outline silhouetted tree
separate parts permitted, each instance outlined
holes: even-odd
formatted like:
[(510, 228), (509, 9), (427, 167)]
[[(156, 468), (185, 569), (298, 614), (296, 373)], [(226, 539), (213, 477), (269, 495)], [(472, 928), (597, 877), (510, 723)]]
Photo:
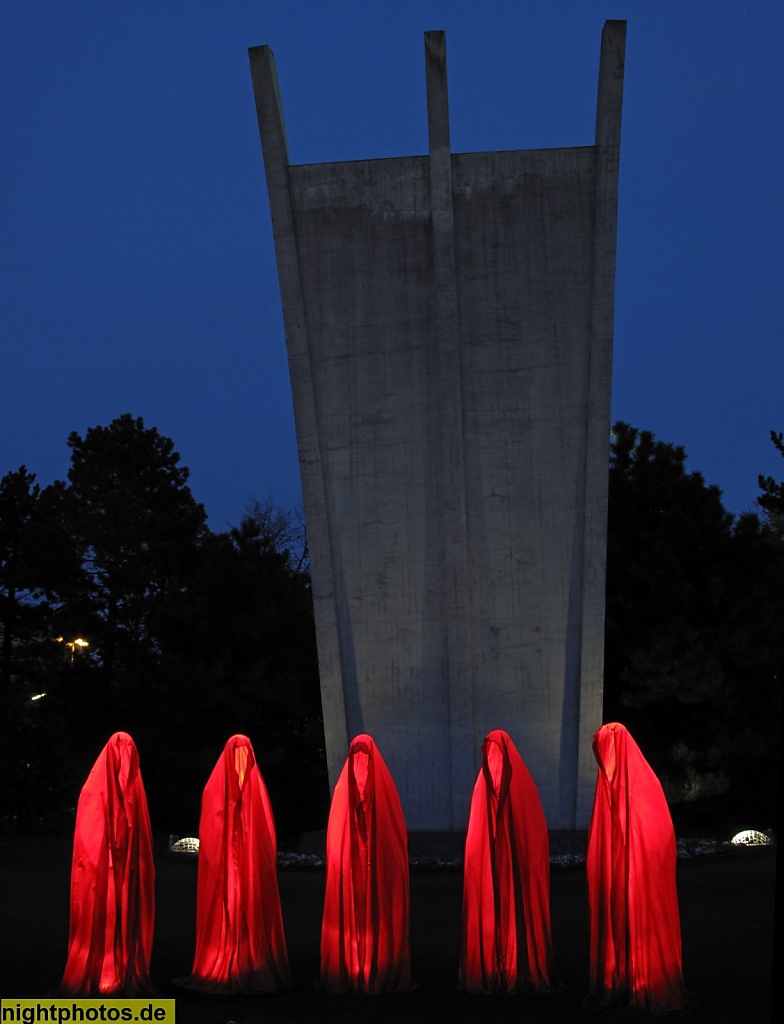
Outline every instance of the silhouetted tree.
[[(757, 499), (757, 504), (767, 525), (777, 534), (780, 539), (784, 539), (784, 480), (777, 482), (774, 477), (770, 476), (759, 475), (758, 480), (759, 489), (763, 492)], [(776, 432), (771, 429), (770, 436), (776, 450), (784, 457), (784, 432)]]
[(753, 827), (775, 826), (777, 820), (781, 721), (781, 699), (784, 666), (784, 539), (755, 515), (746, 513), (734, 525), (730, 548), (720, 650), (725, 667), (726, 683), (723, 689), (720, 721), (716, 728), (716, 740), (722, 762), (732, 782), (726, 803), (726, 813), (733, 828), (749, 827), (749, 821), (757, 823)]
[(728, 821), (755, 802), (758, 823), (770, 824), (776, 811), (771, 794), (774, 778), (768, 723), (776, 720), (775, 636), (781, 634), (770, 614), (780, 607), (782, 547), (754, 516), (743, 517), (736, 525), (722, 506), (719, 488), (707, 486), (700, 474), (686, 471), (684, 449), (657, 441), (652, 434), (617, 422), (612, 431), (610, 460), (606, 635), (605, 720), (617, 719), (627, 724), (647, 749), (681, 820), (703, 815)]
[[(110, 733), (144, 717), (139, 708), (162, 713), (162, 705), (151, 700), (160, 680), (161, 649), (153, 627), (158, 605), (169, 595), (183, 592), (205, 528), (205, 514), (186, 486), (188, 471), (180, 466), (173, 442), (126, 414), (105, 427), (93, 427), (83, 438), (73, 432), (67, 440), (73, 455), (67, 481), (40, 490), (24, 469), (5, 478), (0, 505), (0, 529), (3, 539), (5, 637), (19, 669), (25, 648), (37, 651), (36, 661), (27, 658), (24, 688), (11, 719), (8, 745), (10, 793), (16, 812), (31, 819), (56, 816), (73, 799), (94, 757)], [(89, 641), (83, 652), (74, 642), (77, 637)], [(32, 704), (36, 691), (46, 694)]]
[[(57, 510), (60, 506), (57, 486), (40, 490), (33, 475), (22, 467), (0, 480), (0, 635), (2, 642), (3, 741), (0, 745), (0, 768), (4, 780), (0, 800), (0, 814), (5, 822), (41, 820), (52, 807), (54, 795), (69, 780), (68, 732), (63, 699), (81, 673), (72, 671), (66, 637), (61, 632), (71, 616), (66, 596), (77, 587), (81, 568), (67, 529)], [(51, 764), (57, 764), (58, 772), (51, 772)]]
[(249, 519), (257, 524), (262, 535), (266, 537), (276, 550), (288, 553), (289, 561), (295, 572), (308, 576), (310, 571), (304, 515), (304, 511), (301, 506), (291, 509), (284, 509), (276, 503), (270, 492), (263, 500), (253, 496), (246, 505), (244, 519)]
[[(41, 490), (23, 467), (0, 484), (0, 622), (4, 683), (21, 680), (2, 755), (9, 799), (0, 809), (6, 821), (22, 814), (29, 824), (51, 824), (67, 815), (91, 764), (110, 733), (123, 728), (134, 736), (141, 752), (151, 809), (163, 828), (196, 827), (201, 790), (218, 754), (232, 732), (250, 733), (284, 834), (323, 824), (328, 799), (313, 614), (301, 524), (271, 501), (255, 502), (238, 528), (216, 535), (207, 530), (204, 508), (193, 499), (172, 441), (128, 414), (68, 438), (72, 456), (67, 480)], [(78, 636), (90, 644), (83, 650), (73, 642)]]
[[(292, 564), (289, 550), (281, 547), (278, 515), (264, 518), (245, 516), (239, 527), (206, 537), (186, 593), (162, 609), (161, 627), (168, 659), (164, 667), (175, 714), (168, 717), (179, 749), (190, 752), (189, 775), (193, 778), (192, 797), (197, 799), (211, 767), (228, 737), (238, 731), (251, 736), (261, 770), (269, 788), (281, 834), (292, 833), (306, 826), (319, 827), (328, 801), (314, 622), (308, 576)], [(194, 820), (199, 803), (193, 798), (187, 808), (179, 807)]]
[(141, 666), (148, 672), (150, 657), (158, 652), (158, 640), (152, 627), (156, 606), (170, 594), (180, 592), (207, 526), (204, 507), (195, 501), (187, 485), (189, 470), (181, 465), (172, 440), (145, 426), (142, 419), (124, 414), (105, 427), (91, 427), (83, 438), (74, 431), (67, 440), (72, 453), (67, 486), (63, 493), (66, 514), (70, 517), (71, 532), (85, 570), (88, 583), (87, 601), (93, 614), (91, 643), (107, 683), (117, 683), (125, 674), (137, 675)]
[(8, 701), (15, 655), (30, 637), (30, 619), (38, 620), (42, 596), (37, 560), (36, 515), (40, 489), (35, 482), (35, 475), (27, 472), (22, 465), (17, 471), (8, 473), (0, 482), (0, 682), (4, 702)]
[(80, 565), (66, 526), (56, 513), (53, 498), (57, 487), (42, 489), (35, 482), (35, 476), (23, 467), (7, 474), (0, 482), (0, 677), (3, 700), (27, 699), (50, 671), (48, 664), (53, 657), (61, 661), (61, 653), (52, 646), (64, 622), (63, 610), (66, 594), (72, 591), (80, 575)]

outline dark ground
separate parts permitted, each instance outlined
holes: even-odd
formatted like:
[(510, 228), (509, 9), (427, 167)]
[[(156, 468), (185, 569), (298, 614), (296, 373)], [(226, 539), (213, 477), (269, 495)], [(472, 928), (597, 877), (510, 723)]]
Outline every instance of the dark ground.
[[(582, 1007), (588, 979), (588, 926), (584, 867), (553, 867), (551, 885), (552, 926), (556, 965), (567, 990), (545, 997), (489, 997), (465, 995), (455, 989), (460, 939), (462, 873), (458, 869), (411, 869), (412, 962), (419, 988), (409, 995), (380, 997), (330, 996), (314, 990), (318, 969), (320, 919), (324, 886), (324, 869), (286, 869), (279, 872), (281, 899), (295, 990), (284, 995), (260, 997), (199, 997), (175, 991), (169, 979), (189, 974), (194, 946), (196, 863), (158, 856), (156, 932), (151, 972), (162, 996), (175, 997), (178, 1024), (220, 1024), (257, 1018), (259, 1024), (309, 1024), (313, 1022), (417, 1022), (502, 1024), (527, 1020), (565, 1024), (603, 1019)], [(742, 1024), (771, 1020), (776, 859), (774, 848), (747, 848), (679, 863), (678, 875), (686, 986), (699, 997), (700, 1007), (687, 1017), (703, 1024)], [(32, 998), (53, 994), (63, 970), (67, 945), (70, 857), (69, 844), (28, 841), (0, 844), (0, 880), (3, 911), (0, 932), (0, 995), (4, 998)]]

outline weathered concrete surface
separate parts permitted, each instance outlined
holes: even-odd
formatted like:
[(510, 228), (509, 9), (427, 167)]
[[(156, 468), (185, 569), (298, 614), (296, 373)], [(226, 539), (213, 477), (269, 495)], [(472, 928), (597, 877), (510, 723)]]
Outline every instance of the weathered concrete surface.
[(602, 40), (596, 147), (451, 155), (443, 33), (425, 35), (430, 156), (289, 166), (272, 54), (266, 46), (250, 52), (279, 267), (312, 567), (328, 757), (333, 785), (354, 733), (373, 734), (398, 784), (410, 829), (463, 829), (484, 735), (498, 726), (509, 730), (537, 782), (551, 829), (586, 826), (595, 777), (590, 738), (601, 722), (607, 477), (617, 176), (625, 24), (608, 22)]

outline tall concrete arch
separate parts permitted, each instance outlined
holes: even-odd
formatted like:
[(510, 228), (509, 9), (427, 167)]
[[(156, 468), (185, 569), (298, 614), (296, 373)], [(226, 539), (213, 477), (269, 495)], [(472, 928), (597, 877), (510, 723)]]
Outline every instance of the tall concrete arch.
[(274, 59), (266, 45), (249, 51), (271, 209), (293, 394), (311, 562), (328, 761), (333, 786), (353, 734), (372, 733), (396, 779), (411, 830), (464, 829), (483, 738), (492, 727), (509, 730), (538, 784), (551, 829), (583, 827), (588, 820), (595, 773), (590, 740), (601, 721), (607, 480), (617, 197), (625, 22), (607, 22), (602, 35), (595, 143), (592, 147), (457, 154), (450, 149), (445, 39), (441, 31), (424, 35), (430, 153), (421, 156), (307, 165), (290, 165)]

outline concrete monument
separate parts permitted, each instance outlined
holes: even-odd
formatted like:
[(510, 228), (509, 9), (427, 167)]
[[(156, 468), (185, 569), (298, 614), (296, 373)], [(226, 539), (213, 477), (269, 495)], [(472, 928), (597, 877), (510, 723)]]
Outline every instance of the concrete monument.
[(425, 34), (429, 155), (290, 166), (273, 55), (267, 46), (249, 51), (271, 208), (293, 393), (311, 564), (328, 760), (333, 786), (353, 736), (364, 731), (374, 736), (398, 786), (410, 830), (464, 830), (485, 734), (499, 727), (511, 733), (539, 789), (550, 829), (586, 826), (596, 777), (590, 738), (601, 723), (607, 480), (617, 194), (625, 22), (607, 22), (602, 38), (594, 147), (457, 154), (450, 151), (445, 42), (442, 31)]

